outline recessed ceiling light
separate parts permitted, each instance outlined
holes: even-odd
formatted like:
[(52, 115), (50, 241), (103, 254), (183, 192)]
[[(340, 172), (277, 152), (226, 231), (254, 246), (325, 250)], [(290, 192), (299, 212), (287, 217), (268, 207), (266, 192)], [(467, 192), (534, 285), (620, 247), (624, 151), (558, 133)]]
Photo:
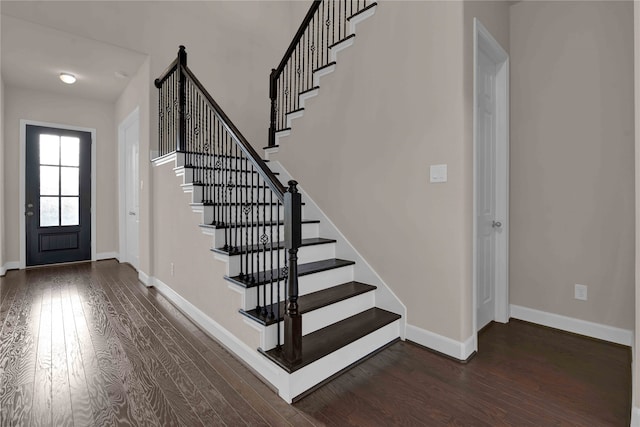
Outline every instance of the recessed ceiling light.
[(65, 83), (68, 84), (72, 84), (76, 82), (76, 78), (73, 74), (67, 73), (61, 73), (59, 76), (60, 80)]

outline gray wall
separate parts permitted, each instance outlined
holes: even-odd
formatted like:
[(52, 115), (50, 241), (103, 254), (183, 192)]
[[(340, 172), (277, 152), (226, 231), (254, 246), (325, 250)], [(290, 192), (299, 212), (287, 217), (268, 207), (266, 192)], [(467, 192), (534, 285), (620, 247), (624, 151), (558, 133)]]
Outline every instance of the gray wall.
[[(513, 304), (621, 328), (634, 329), (634, 163), (633, 36), (633, 2), (573, 2), (521, 2), (511, 6), (511, 188), (510, 291)], [(574, 284), (588, 285), (588, 301), (574, 300)]]

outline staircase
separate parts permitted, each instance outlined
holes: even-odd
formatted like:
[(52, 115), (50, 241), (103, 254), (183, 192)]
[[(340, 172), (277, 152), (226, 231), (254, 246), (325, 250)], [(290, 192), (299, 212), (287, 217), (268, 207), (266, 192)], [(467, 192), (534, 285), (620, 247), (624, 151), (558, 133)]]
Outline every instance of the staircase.
[[(280, 396), (290, 402), (401, 337), (403, 306), (308, 196), (304, 195), (282, 166), (262, 159), (188, 68), (186, 49), (181, 45), (177, 58), (156, 82), (159, 93), (159, 165), (166, 159), (175, 159), (174, 173), (182, 179), (181, 188), (192, 195), (191, 210), (201, 214), (201, 231), (212, 237), (212, 251), (217, 259), (227, 263), (227, 273), (224, 277), (231, 287), (242, 295), (237, 321), (247, 321), (260, 330), (260, 348), (256, 349), (270, 366), (251, 366), (278, 389)], [(268, 148), (275, 148), (280, 138), (289, 134), (292, 120), (304, 113), (304, 100), (319, 93), (319, 77), (335, 69), (336, 53), (353, 43), (356, 23), (375, 13), (376, 4), (357, 1), (315, 1), (280, 64), (271, 74), (271, 122)], [(353, 255), (349, 258), (337, 257), (338, 253)]]

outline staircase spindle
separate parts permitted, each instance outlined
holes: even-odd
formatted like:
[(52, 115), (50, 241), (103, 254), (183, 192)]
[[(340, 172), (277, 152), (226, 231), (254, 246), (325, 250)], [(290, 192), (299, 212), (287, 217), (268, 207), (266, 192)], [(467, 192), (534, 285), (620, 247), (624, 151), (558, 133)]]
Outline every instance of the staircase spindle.
[[(277, 348), (287, 354), (287, 360), (293, 363), (301, 352), (301, 319), (297, 305), (297, 253), (301, 233), (300, 196), (292, 180), (288, 189), (281, 184), (248, 142), (186, 66), (186, 50), (181, 46), (176, 59), (155, 83), (158, 90), (159, 129), (158, 142), (159, 155), (163, 155), (173, 151), (181, 153), (195, 192), (202, 195), (201, 202), (214, 227), (222, 229), (224, 244), (222, 248), (230, 256), (239, 256), (240, 279), (256, 292), (256, 310), (260, 317), (277, 328)], [(270, 134), (286, 124), (288, 108), (299, 109), (299, 92), (312, 87), (313, 81), (311, 72), (319, 62), (317, 29), (325, 25), (311, 14), (313, 27), (301, 32), (291, 51), (292, 58), (278, 67), (278, 74), (270, 78), (271, 116)], [(285, 287), (286, 306), (285, 327), (287, 331), (283, 337), (280, 328), (281, 286)], [(281, 208), (284, 208), (284, 257), (281, 261)]]

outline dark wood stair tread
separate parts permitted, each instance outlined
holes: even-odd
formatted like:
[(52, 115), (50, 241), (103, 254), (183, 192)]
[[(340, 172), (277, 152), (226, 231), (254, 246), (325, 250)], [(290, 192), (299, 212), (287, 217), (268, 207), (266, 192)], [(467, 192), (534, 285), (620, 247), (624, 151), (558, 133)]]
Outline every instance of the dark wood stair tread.
[[(237, 276), (232, 277), (224, 276), (225, 279), (235, 284), (248, 288), (258, 286), (266, 283), (270, 283), (271, 278), (283, 277), (282, 269), (274, 269), (255, 273), (248, 277), (246, 276), (241, 277)], [(324, 260), (298, 265), (298, 277), (302, 276), (347, 266), (355, 264), (355, 262), (347, 260), (333, 258), (333, 259)]]
[(287, 115), (292, 114), (300, 112), (302, 112), (306, 109), (304, 108), (300, 108), (293, 110), (286, 113), (284, 114)]
[[(265, 222), (259, 221), (260, 222), (239, 223), (241, 224), (232, 223), (227, 225), (205, 224), (198, 225), (202, 228), (220, 229), (231, 228), (237, 228), (254, 227), (284, 225), (284, 220), (280, 221), (269, 221)], [(306, 219), (301, 221), (302, 224), (316, 224), (320, 223), (320, 220), (310, 219)]]
[[(374, 291), (377, 287), (367, 284), (353, 281), (308, 294), (300, 296), (298, 301), (300, 313), (303, 314), (347, 299), (367, 292)], [(285, 301), (281, 301), (279, 307), (279, 315), (278, 319), (269, 315), (269, 313), (278, 313), (278, 304), (273, 304), (266, 307), (267, 316), (264, 316), (255, 309), (247, 311), (240, 310), (241, 313), (248, 317), (265, 326), (271, 325), (284, 318), (284, 314), (286, 307)]]
[(374, 2), (348, 17), (347, 20), (348, 21), (367, 11), (372, 8), (376, 7), (378, 3)]
[[(223, 203), (205, 202), (195, 202), (190, 204), (190, 206), (224, 206), (222, 207), (231, 206), (244, 206), (247, 204), (245, 203), (230, 202), (232, 203), (225, 202)], [(269, 203), (259, 202), (254, 202), (250, 205), (255, 206), (275, 206), (279, 205), (284, 207), (283, 203), (273, 202)], [(302, 202), (301, 205), (305, 206), (305, 202)]]
[(330, 49), (342, 43), (347, 40), (354, 38), (355, 38), (355, 34), (352, 34), (334, 43), (327, 47)]
[(299, 97), (300, 96), (304, 95), (315, 90), (317, 90), (321, 87), (319, 86), (316, 86), (312, 87), (299, 93)]
[(400, 315), (378, 308), (374, 307), (302, 337), (302, 358), (300, 362), (291, 366), (283, 357), (281, 350), (276, 348), (268, 351), (258, 350), (264, 355), (289, 373), (294, 372), (351, 343), (399, 319)]
[(313, 73), (320, 71), (326, 68), (328, 68), (334, 65), (336, 65), (336, 63), (337, 62), (333, 61), (328, 63), (327, 64), (317, 68), (313, 70)]
[[(212, 248), (211, 251), (227, 255), (235, 256), (250, 253), (263, 252), (264, 250), (281, 249), (285, 247), (285, 241), (280, 241), (272, 247), (268, 245), (264, 245), (260, 244), (256, 244), (251, 246), (242, 246), (231, 252), (222, 248)], [(313, 238), (302, 239), (301, 246), (311, 246), (324, 244), (335, 243), (337, 240), (315, 237)]]

